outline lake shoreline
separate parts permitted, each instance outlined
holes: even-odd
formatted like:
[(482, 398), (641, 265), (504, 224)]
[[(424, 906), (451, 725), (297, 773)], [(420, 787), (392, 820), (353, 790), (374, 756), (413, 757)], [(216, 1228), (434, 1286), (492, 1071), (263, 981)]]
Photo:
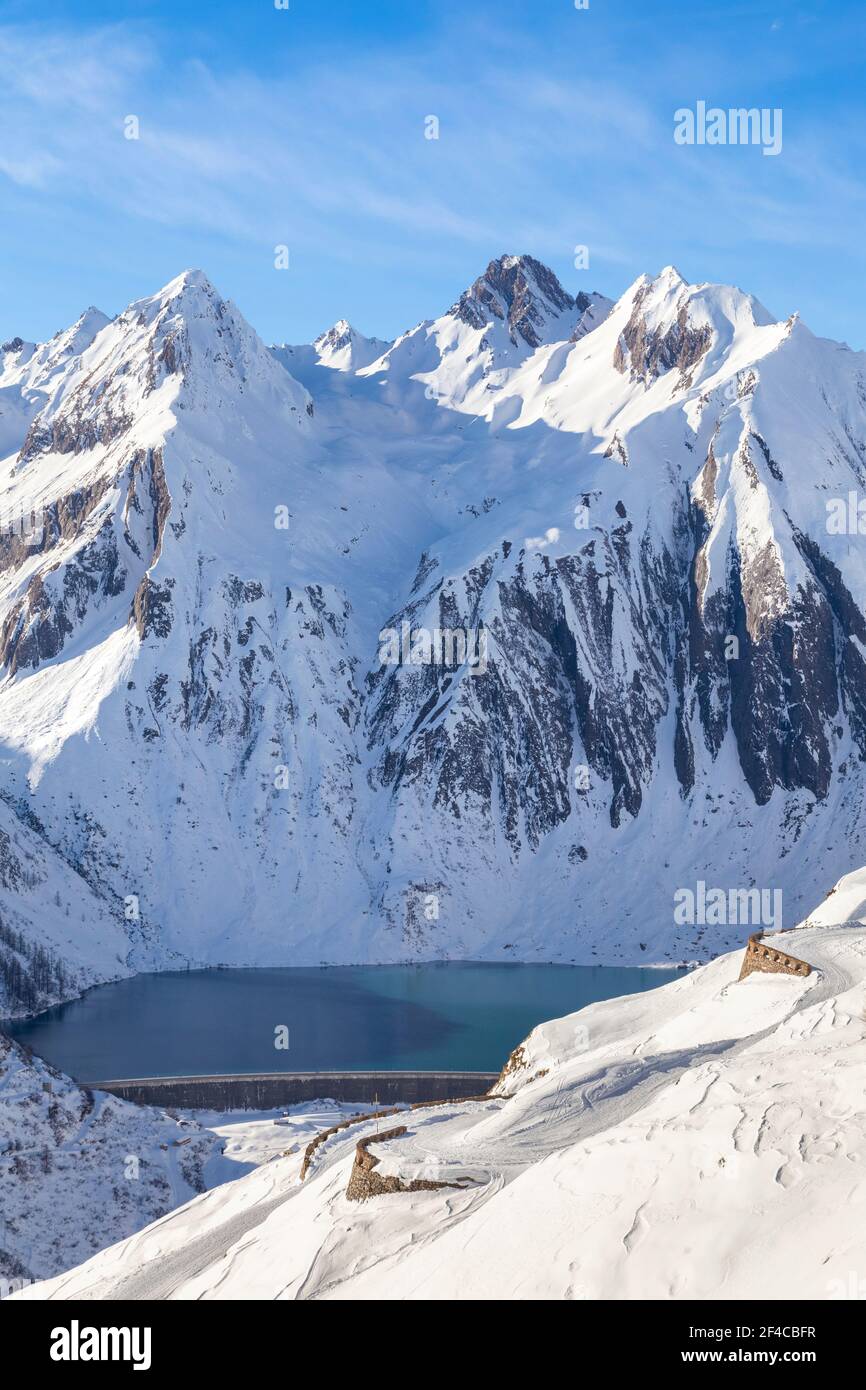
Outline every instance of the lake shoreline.
[(438, 961), (386, 966), (251, 967), (149, 972), (90, 988), (77, 998), (3, 1025), (9, 1035), (85, 1085), (109, 1078), (254, 1074), (275, 1072), (494, 1071), (537, 1023), (577, 1012), (588, 1004), (653, 989), (684, 973), (675, 968)]

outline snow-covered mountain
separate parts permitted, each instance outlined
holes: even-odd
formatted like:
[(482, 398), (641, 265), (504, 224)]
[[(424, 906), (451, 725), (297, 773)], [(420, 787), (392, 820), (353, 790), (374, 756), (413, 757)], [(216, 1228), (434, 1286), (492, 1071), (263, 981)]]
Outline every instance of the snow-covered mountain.
[(33, 1008), (26, 954), (40, 944), (40, 1001), (113, 974), (174, 963), (310, 963), (456, 957), (614, 962), (696, 959), (742, 941), (745, 923), (675, 919), (675, 893), (699, 882), (782, 891), (786, 925), (804, 913), (815, 891), (862, 860), (866, 734), (866, 570), (855, 502), (866, 485), (866, 356), (814, 336), (796, 316), (779, 321), (737, 288), (687, 284), (672, 267), (636, 281), (614, 305), (599, 295), (571, 295), (532, 257), (497, 259), (447, 312), (382, 348), (340, 324), (309, 349), (268, 348), (200, 272), (188, 272), (108, 323), (91, 312), (48, 346), (6, 351), (1, 403), (13, 402), (18, 437), (0, 466), (0, 517), (41, 517), (41, 529), (6, 526), (0, 542), (0, 912), (19, 935), (0, 947), (5, 1009)]
[(367, 366), (381, 355), (390, 346), (386, 341), (373, 338), (366, 338), (358, 332), (343, 318), (315, 340), (313, 346), (320, 365), (343, 371), (355, 371)]
[(493, 261), (444, 316), (423, 322), (399, 337), (380, 357), (366, 368), (366, 375), (385, 377), (389, 400), (396, 401), (416, 382), (422, 384), (428, 397), (452, 406), (475, 402), (481, 415), (491, 396), (505, 384), (514, 368), (547, 344), (578, 341), (607, 317), (612, 302), (597, 293), (572, 296), (565, 291), (553, 272), (529, 256), (505, 256)]
[[(864, 1190), (866, 1046), (866, 930), (861, 926), (804, 926), (781, 941), (815, 967), (807, 978), (756, 973), (738, 982), (742, 951), (727, 955), (659, 989), (601, 1003), (537, 1028), (515, 1052), (490, 1099), (437, 1106), (347, 1128), (319, 1145), (303, 1182), (292, 1159), (281, 1160), (212, 1193), (60, 1277), (16, 1294), (17, 1299), (579, 1300), (648, 1299), (803, 1299), (813, 1302), (862, 1297), (866, 1233), (856, 1214)], [(358, 1142), (389, 1189), (357, 1201)]]

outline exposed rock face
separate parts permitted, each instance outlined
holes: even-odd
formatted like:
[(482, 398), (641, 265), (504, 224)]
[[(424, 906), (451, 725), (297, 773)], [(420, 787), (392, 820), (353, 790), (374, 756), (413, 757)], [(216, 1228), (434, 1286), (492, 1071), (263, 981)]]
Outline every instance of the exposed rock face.
[(680, 372), (683, 387), (690, 385), (689, 371), (696, 365), (711, 343), (711, 330), (707, 324), (696, 327), (690, 325), (688, 300), (684, 300), (678, 308), (674, 322), (662, 327), (651, 326), (642, 308), (647, 289), (636, 294), (631, 316), (617, 342), (613, 364), (619, 372), (629, 371), (633, 377), (648, 385), (660, 375), (675, 368)]
[(580, 293), (576, 299), (566, 292), (553, 272), (530, 256), (506, 256), (490, 262), (486, 270), (461, 297), (451, 310), (453, 315), (474, 328), (483, 328), (491, 315), (506, 323), (513, 343), (519, 338), (529, 347), (536, 348), (542, 343), (542, 332), (549, 319), (575, 309), (586, 310), (591, 302), (589, 296)]
[[(696, 693), (699, 718), (708, 749), (717, 756), (729, 725), (735, 738), (740, 766), (758, 804), (766, 804), (777, 787), (808, 789), (819, 800), (827, 795), (831, 771), (831, 741), (843, 677), (836, 645), (840, 634), (827, 596), (818, 583), (808, 583), (789, 601), (775, 546), (767, 544), (744, 567), (738, 554), (730, 553), (724, 589), (702, 604), (699, 597), (707, 567), (703, 546), (698, 547), (693, 562), (691, 591), (694, 597), (689, 629), (689, 671)], [(699, 535), (706, 536), (704, 502), (697, 507)], [(692, 786), (687, 772), (679, 778), (687, 791)]]
[(87, 525), (108, 490), (108, 480), (102, 479), (68, 497), (60, 498), (44, 510), (40, 538), (31, 545), (25, 537), (19, 539), (14, 533), (0, 549), (0, 563), (13, 570), (34, 553), (48, 557), (65, 542), (78, 543), (76, 557), (61, 569), (53, 562), (33, 576), (23, 593), (9, 609), (0, 628), (0, 666), (7, 666), (10, 675), (25, 667), (35, 667), (59, 654), (69, 636), (84, 619), (90, 606), (118, 596), (124, 591), (127, 574), (121, 563), (115, 533), (108, 517), (97, 528)]
[[(383, 668), (372, 679), (368, 726), (372, 749), (383, 748), (378, 768), (383, 784), (397, 791), (402, 781), (434, 780), (433, 805), (448, 807), (457, 820), (474, 804), (482, 815), (495, 805), (501, 817), (501, 829), (517, 855), (525, 842), (532, 851), (551, 830), (572, 815), (570, 784), (576, 730), (595, 779), (610, 784), (610, 822), (616, 827), (624, 810), (635, 816), (640, 808), (642, 779), (649, 775), (656, 749), (656, 727), (668, 704), (665, 667), (658, 654), (668, 635), (663, 616), (676, 592), (676, 575), (669, 556), (634, 573), (617, 548), (617, 529), (589, 543), (580, 554), (551, 561), (495, 551), (458, 585), (438, 583), (397, 617), (411, 623), (432, 603), (436, 620), (425, 616), (425, 626), (473, 629), (483, 616), (494, 656), (486, 673), (452, 687), (452, 678), (431, 665), (407, 676), (404, 668)], [(643, 678), (630, 671), (613, 633), (625, 618), (642, 658)]]

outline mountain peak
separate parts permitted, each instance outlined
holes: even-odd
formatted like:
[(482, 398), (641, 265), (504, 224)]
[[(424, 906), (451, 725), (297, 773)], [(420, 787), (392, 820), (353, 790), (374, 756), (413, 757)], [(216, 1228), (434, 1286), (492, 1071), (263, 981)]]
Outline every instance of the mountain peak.
[(450, 310), (450, 314), (474, 328), (483, 328), (489, 323), (491, 315), (506, 324), (512, 341), (517, 344), (518, 337), (530, 348), (538, 347), (545, 339), (544, 329), (548, 323), (577, 308), (585, 309), (591, 304), (588, 296), (572, 297), (563, 287), (554, 272), (531, 256), (507, 254), (490, 261), (483, 275), (477, 278)]
[[(643, 274), (628, 289), (615, 307), (622, 310), (623, 324), (613, 356), (616, 369), (648, 385), (676, 366), (680, 388), (685, 389), (697, 379), (699, 363), (702, 376), (716, 371), (736, 340), (745, 346), (755, 332), (776, 325), (773, 317), (757, 299), (734, 286), (709, 282), (689, 284), (674, 266), (667, 265), (654, 277)], [(758, 350), (758, 339), (752, 343), (751, 354)]]
[(317, 357), (318, 365), (353, 372), (366, 367), (379, 358), (388, 347), (389, 343), (373, 338), (368, 338), (353, 328), (347, 319), (341, 318), (332, 327), (321, 334), (314, 340), (313, 347)]
[(149, 324), (166, 310), (179, 311), (199, 318), (209, 305), (220, 316), (226, 311), (226, 302), (204, 272), (198, 269), (187, 269), (176, 276), (155, 293), (145, 296), (129, 305), (121, 318), (142, 315)]
[(360, 336), (352, 326), (344, 317), (334, 323), (331, 327), (320, 334), (314, 341), (313, 346), (320, 350), (329, 347), (335, 350), (349, 345), (352, 341)]
[(428, 400), (466, 405), (470, 396), (482, 415), (489, 409), (492, 392), (502, 389), (504, 375), (520, 367), (532, 352), (558, 344), (576, 343), (603, 323), (612, 309), (612, 301), (595, 292), (570, 295), (550, 268), (531, 256), (507, 253), (490, 261), (485, 270), (446, 312), (434, 320), (425, 320), (400, 336), (372, 362), (365, 374), (386, 374), (392, 383), (412, 379), (423, 383)]
[(82, 352), (111, 321), (109, 317), (95, 306), (91, 305), (81, 313), (78, 319), (68, 328), (57, 333), (52, 341), (55, 350), (62, 350), (64, 356), (71, 356)]
[(666, 283), (673, 286), (686, 284), (685, 279), (674, 265), (670, 264), (662, 268), (655, 280), (655, 284)]
[(23, 464), (53, 449), (62, 437), (66, 454), (80, 454), (102, 444), (112, 456), (109, 467), (143, 440), (163, 439), (176, 423), (178, 410), (188, 422), (195, 412), (208, 416), (218, 401), (223, 434), (237, 428), (244, 437), (254, 410), (260, 409), (263, 418), (304, 427), (312, 413), (308, 394), (275, 360), (235, 306), (224, 300), (201, 270), (186, 270), (156, 293), (133, 302), (111, 321), (97, 310), (87, 310), (73, 327), (51, 341), (49, 366), (63, 368), (63, 382), (49, 392), (24, 438), (19, 457)]
[(707, 306), (729, 317), (742, 315), (762, 327), (776, 322), (774, 316), (752, 295), (733, 285), (709, 281), (691, 283), (672, 265), (666, 265), (654, 276), (643, 274), (626, 291), (618, 303), (641, 304), (664, 313), (678, 312), (686, 302)]
[(17, 451), (36, 416), (65, 377), (78, 369), (81, 356), (112, 320), (92, 304), (69, 326), (60, 330), (45, 342), (33, 343), (16, 336), (0, 345), (0, 459)]
[(175, 277), (158, 293), (164, 297), (173, 298), (187, 289), (201, 289), (209, 293), (216, 293), (213, 285), (204, 272), (197, 268), (188, 268)]

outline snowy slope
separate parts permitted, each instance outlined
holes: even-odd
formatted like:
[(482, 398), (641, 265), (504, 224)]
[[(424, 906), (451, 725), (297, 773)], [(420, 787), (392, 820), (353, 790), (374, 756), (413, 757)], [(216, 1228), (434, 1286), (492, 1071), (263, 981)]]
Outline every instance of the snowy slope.
[[(850, 1296), (851, 1273), (864, 1267), (866, 1232), (855, 1214), (866, 1196), (866, 1117), (862, 1102), (866, 1073), (866, 929), (806, 926), (782, 938), (785, 949), (813, 962), (811, 977), (756, 975), (737, 982), (742, 953), (728, 954), (656, 991), (605, 1002), (536, 1029), (515, 1054), (494, 1099), (415, 1111), (401, 1117), (407, 1133), (377, 1144), (375, 1136), (395, 1121), (370, 1122), (326, 1141), (302, 1185), (292, 1164), (279, 1162), (212, 1193), (65, 1275), (27, 1291), (30, 1298), (488, 1299), (761, 1299), (770, 1288), (776, 1298), (823, 1299)], [(368, 1135), (380, 1174), (454, 1184), (447, 1189), (383, 1194), (356, 1204), (345, 1197), (357, 1140)]]
[[(197, 955), (196, 926), (219, 935), (247, 919), (252, 891), (276, 901), (297, 889), (297, 868), (284, 857), (292, 821), (349, 785), (351, 761), (342, 744), (343, 714), (353, 698), (351, 653), (343, 654), (348, 606), (317, 564), (312, 583), (291, 520), (311, 457), (312, 404), (251, 331), (196, 271), (129, 309), (100, 333), (37, 419), (1, 482), (13, 506), (44, 505), (48, 518), (42, 547), (13, 555), (0, 584), (5, 610), (0, 639), (7, 677), (0, 691), (0, 725), (10, 757), (6, 788), (38, 815), (49, 840), (107, 902), (129, 920), (136, 965), (151, 958), (140, 942), (165, 924), (162, 959), (173, 946), (169, 906), (183, 926), (185, 957)], [(297, 763), (295, 745), (312, 723), (320, 739), (337, 726), (336, 753), (311, 752), (310, 784), (271, 817), (271, 859), (279, 848), (279, 863), (244, 862), (274, 794), (274, 767)], [(309, 661), (301, 644), (309, 630), (328, 634)], [(316, 709), (293, 686), (326, 686)], [(73, 817), (65, 806), (71, 786), (79, 805)], [(321, 645), (328, 663), (323, 677), (316, 666)]]
[[(861, 536), (827, 530), (827, 502), (866, 487), (866, 357), (812, 335), (796, 316), (779, 321), (736, 287), (686, 283), (672, 267), (637, 280), (614, 306), (600, 295), (572, 295), (531, 256), (498, 258), (443, 314), (383, 347), (341, 323), (309, 348), (268, 348), (200, 272), (188, 272), (108, 322), (91, 314), (44, 348), (17, 347), (4, 356), (5, 389), (26, 406), (16, 447), (0, 464), (0, 515), (42, 515), (43, 536), (0, 535), (0, 828), (34, 858), (33, 875), (0, 885), (20, 931), (52, 952), (70, 979), (42, 999), (108, 975), (178, 963), (285, 964), (454, 957), (641, 962), (701, 959), (740, 943), (752, 922), (676, 922), (674, 894), (703, 880), (714, 886), (782, 891), (786, 926), (811, 906), (815, 884), (834, 881), (863, 858), (866, 739), (866, 577)], [(404, 628), (484, 635), (485, 663), (383, 660), (383, 632)]]
[(191, 1120), (178, 1120), (157, 1109), (135, 1106), (104, 1093), (83, 1088), (0, 1034), (0, 1295), (5, 1281), (34, 1280), (68, 1269), (94, 1252), (157, 1219), (204, 1188), (204, 1168), (218, 1152), (218, 1140)]
[(132, 973), (126, 963), (135, 924), (126, 921), (122, 912), (103, 898), (72, 865), (46, 841), (44, 828), (25, 803), (12, 809), (0, 799), (0, 1012), (5, 1016), (23, 1016), (77, 994), (86, 987)]

